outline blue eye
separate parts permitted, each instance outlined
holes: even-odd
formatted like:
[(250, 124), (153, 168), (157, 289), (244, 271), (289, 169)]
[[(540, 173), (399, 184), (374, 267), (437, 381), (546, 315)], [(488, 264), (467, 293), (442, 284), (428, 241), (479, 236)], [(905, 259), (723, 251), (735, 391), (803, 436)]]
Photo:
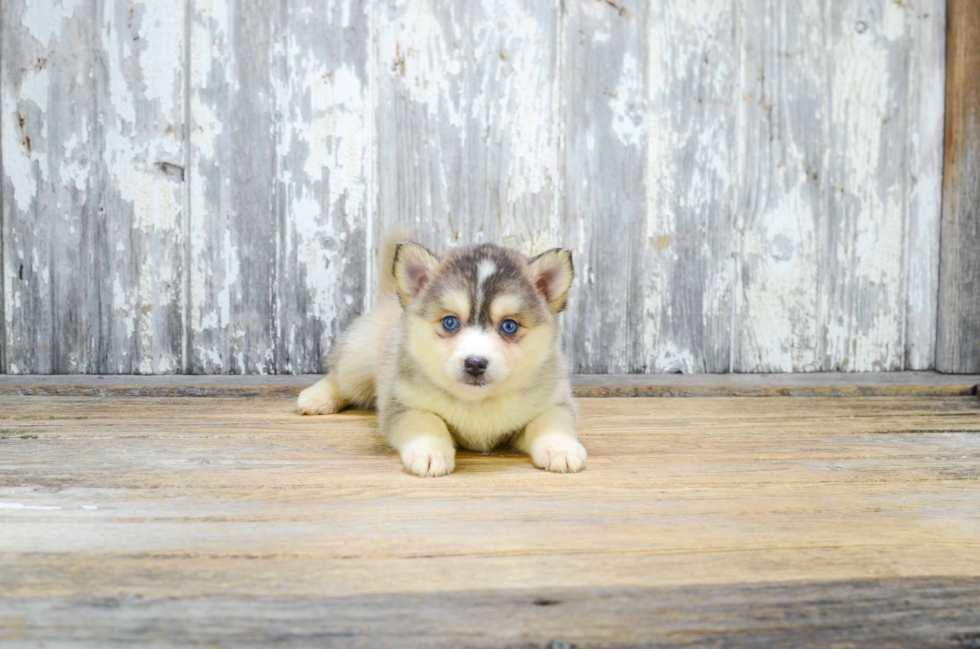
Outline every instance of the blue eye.
[(511, 319), (507, 319), (502, 322), (500, 327), (502, 332), (506, 335), (510, 336), (515, 334), (518, 329), (518, 325), (515, 321)]
[(456, 331), (459, 327), (459, 323), (458, 319), (454, 316), (447, 316), (442, 320), (442, 324), (445, 331), (450, 332)]

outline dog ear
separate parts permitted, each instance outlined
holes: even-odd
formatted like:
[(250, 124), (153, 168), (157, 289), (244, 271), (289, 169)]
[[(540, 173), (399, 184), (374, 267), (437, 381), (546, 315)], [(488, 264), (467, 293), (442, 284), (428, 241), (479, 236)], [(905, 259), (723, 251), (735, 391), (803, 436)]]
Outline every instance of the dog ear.
[(530, 260), (530, 269), (536, 288), (544, 297), (554, 311), (559, 312), (565, 308), (567, 296), (574, 274), (571, 250), (555, 248), (539, 255)]
[(403, 306), (408, 306), (432, 278), (440, 259), (423, 246), (415, 243), (397, 243), (393, 260), (392, 271), (396, 281), (397, 291), (400, 300)]

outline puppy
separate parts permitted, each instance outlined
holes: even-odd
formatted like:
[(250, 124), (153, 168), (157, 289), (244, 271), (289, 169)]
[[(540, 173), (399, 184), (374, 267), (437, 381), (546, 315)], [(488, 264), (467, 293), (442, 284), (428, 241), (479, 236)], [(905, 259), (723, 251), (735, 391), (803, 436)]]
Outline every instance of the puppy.
[(419, 244), (388, 241), (381, 252), (381, 299), (375, 309), (359, 318), (338, 345), (327, 376), (301, 393), (297, 403), (300, 414), (332, 414), (347, 406), (378, 409), (381, 432), (400, 457), (408, 471), (419, 476), (441, 476), (454, 470), (456, 445), (484, 452), (506, 443), (528, 454), (536, 466), (554, 472), (575, 472), (584, 468), (587, 454), (576, 434), (576, 410), (559, 345), (559, 312), (563, 310), (574, 272), (570, 250), (554, 249), (532, 258), (489, 243), (458, 248), (440, 258)]

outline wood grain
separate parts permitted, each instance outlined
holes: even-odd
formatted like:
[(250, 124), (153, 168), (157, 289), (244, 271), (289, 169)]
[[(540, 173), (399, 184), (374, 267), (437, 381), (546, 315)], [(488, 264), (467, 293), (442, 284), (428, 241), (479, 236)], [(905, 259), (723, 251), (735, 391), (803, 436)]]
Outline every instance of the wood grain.
[(31, 0), (3, 2), (2, 71), (3, 231), (6, 371), (13, 373), (163, 373), (179, 371), (181, 359), (183, 200), (183, 28), (172, 16), (183, 16), (183, 1), (70, 3), (57, 6)]
[(231, 373), (273, 372), (276, 365), (277, 323), (276, 315), (277, 261), (280, 251), (278, 231), (281, 207), (276, 190), (281, 175), (276, 150), (278, 124), (283, 106), (276, 106), (278, 74), (274, 51), (282, 19), (278, 3), (272, 0), (238, 3), (228, 0), (200, 0), (192, 4), (190, 68), (190, 162), (189, 277), (186, 370), (192, 373)]
[(313, 373), (323, 368), (335, 341), (364, 307), (376, 287), (367, 285), (367, 236), (375, 210), (373, 189), (375, 136), (370, 58), (372, 4), (348, 0), (336, 3), (295, 0), (284, 4), (281, 26), (275, 40), (289, 44), (277, 57), (276, 136), (279, 222), (275, 225), (279, 252), (278, 282), (275, 289), (277, 339), (274, 353), (276, 373)]
[[(400, 225), (440, 252), (468, 242), (499, 241), (532, 254), (558, 244), (574, 248), (578, 278), (564, 321), (573, 371), (594, 373), (926, 370), (936, 366), (946, 1), (901, 2), (753, 0), (639, 2), (488, 0), (435, 3), (406, 1), (95, 0), (91, 3), (12, 0), (3, 3), (0, 258), (3, 270), (0, 372), (21, 373), (299, 373), (323, 371), (337, 335), (374, 300), (376, 244), (388, 229)], [(943, 344), (974, 358), (970, 243), (970, 221), (952, 217), (956, 201), (946, 200)], [(972, 164), (954, 147), (946, 169)], [(966, 192), (976, 184), (946, 179)]]
[(906, 287), (905, 346), (905, 370), (935, 369), (940, 268), (940, 234), (942, 208), (944, 108), (946, 53), (946, 2), (939, 1), (916, 5), (908, 24), (909, 51), (907, 88), (908, 132), (906, 239), (905, 277)]
[(980, 401), (975, 396), (955, 398), (672, 399), (581, 399), (583, 440), (590, 452), (589, 468), (577, 475), (544, 474), (516, 453), (460, 454), (454, 475), (429, 481), (408, 476), (377, 434), (374, 415), (355, 412), (316, 418), (295, 416), (287, 399), (140, 399), (0, 396), (0, 593), (0, 638), (10, 643), (103, 646), (161, 640), (170, 644), (271, 642), (383, 645), (408, 636), (436, 646), (528, 646), (560, 640), (582, 646), (737, 643), (761, 647), (802, 632), (815, 646), (862, 641), (878, 646), (953, 646), (977, 631), (978, 563), (976, 486), (980, 444)]
[(646, 362), (641, 331), (648, 315), (640, 304), (647, 275), (642, 271), (650, 244), (645, 236), (646, 198), (644, 186), (647, 137), (646, 31), (648, 3), (628, 1), (612, 4), (584, 1), (567, 2), (562, 55), (563, 75), (565, 148), (564, 155), (564, 245), (573, 247), (577, 278), (568, 309), (566, 339), (572, 367), (588, 373), (645, 371)]
[[(840, 373), (709, 375), (572, 375), (573, 392), (579, 397), (745, 397), (928, 396), (967, 396), (977, 394), (980, 375), (948, 375), (931, 372), (896, 372), (892, 373)], [(302, 389), (320, 379), (320, 375), (252, 376), (147, 376), (66, 376), (0, 376), (0, 394), (26, 396), (169, 397), (264, 397), (295, 398)]]
[(937, 368), (948, 372), (976, 372), (980, 366), (980, 231), (980, 37), (980, 9), (975, 2), (952, 0), (948, 4), (947, 60), (945, 158), (943, 192), (941, 274), (937, 352)]
[(392, 0), (376, 2), (378, 51), (376, 66), (379, 116), (379, 233), (396, 225), (441, 253), (454, 246), (485, 241), (503, 242), (533, 254), (558, 245), (559, 129), (557, 116), (559, 3), (518, 0), (457, 1), (438, 4)]
[[(733, 293), (737, 239), (734, 230), (738, 152), (738, 32), (735, 28), (739, 11), (737, 2), (680, 1), (651, 4), (647, 19), (645, 59), (648, 101), (645, 120), (647, 144), (643, 182), (646, 186), (645, 228), (636, 239), (642, 243), (631, 272), (638, 287), (630, 296), (630, 311), (640, 316), (630, 321), (634, 336), (635, 360), (626, 368), (606, 371), (703, 373), (731, 371)], [(618, 255), (610, 249), (604, 263), (615, 263)]]
[[(744, 135), (738, 239), (743, 265), (739, 280), (734, 368), (739, 371), (875, 371), (932, 367), (931, 346), (937, 270), (935, 253), (939, 166), (936, 159), (942, 107), (936, 99), (941, 51), (944, 1), (920, 3), (835, 3), (757, 2), (743, 13), (741, 117)], [(923, 74), (918, 61), (930, 61), (930, 75)], [(909, 296), (916, 301), (904, 311), (894, 307), (908, 302)], [(909, 51), (918, 56), (910, 68)]]
[(974, 603), (980, 579), (926, 577), (922, 578), (656, 588), (583, 588), (507, 590), (295, 598), (251, 596), (199, 598), (192, 607), (181, 600), (123, 595), (9, 599), (2, 604), (8, 624), (0, 628), (0, 639), (11, 648), (71, 640), (75, 646), (91, 643), (103, 647), (132, 646), (152, 638), (165, 638), (170, 646), (229, 645), (251, 647), (286, 642), (292, 647), (403, 647), (408, 642), (429, 647), (610, 647), (694, 647), (717, 646), (761, 648), (784, 646), (821, 648), (835, 646), (916, 647), (971, 647), (980, 624)]

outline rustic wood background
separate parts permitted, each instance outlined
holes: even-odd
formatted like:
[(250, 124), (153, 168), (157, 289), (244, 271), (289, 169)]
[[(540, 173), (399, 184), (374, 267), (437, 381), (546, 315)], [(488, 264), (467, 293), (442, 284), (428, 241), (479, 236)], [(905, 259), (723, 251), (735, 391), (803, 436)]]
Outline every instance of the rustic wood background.
[(532, 253), (560, 243), (574, 249), (579, 279), (564, 325), (575, 372), (735, 372), (929, 369), (936, 365), (945, 78), (945, 0), (455, 0), (0, 0), (2, 91), (2, 269), (0, 373), (291, 373), (321, 371), (337, 334), (371, 303), (373, 249), (391, 223), (409, 224), (435, 250), (471, 241), (502, 241)]
[(943, 188), (943, 201), (938, 331), (936, 364), (939, 371), (963, 373), (980, 370), (980, 3), (973, 0), (949, 0), (947, 10), (950, 19), (947, 35), (947, 72)]

